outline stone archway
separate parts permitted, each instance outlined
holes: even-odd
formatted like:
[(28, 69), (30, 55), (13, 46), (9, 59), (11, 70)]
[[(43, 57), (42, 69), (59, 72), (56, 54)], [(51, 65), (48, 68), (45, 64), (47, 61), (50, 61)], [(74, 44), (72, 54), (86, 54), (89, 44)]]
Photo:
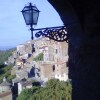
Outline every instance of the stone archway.
[(73, 100), (99, 100), (100, 96), (100, 80), (99, 82), (100, 76), (100, 71), (99, 73), (100, 67), (100, 28), (99, 30), (100, 24), (99, 25), (100, 21), (99, 22), (100, 15), (100, 11), (99, 0), (86, 0), (88, 1), (82, 0), (61, 0), (63, 1), (57, 0), (48, 0), (50, 4), (54, 7), (59, 14), (66, 27), (69, 26), (68, 30), (69, 38), (68, 42), (69, 46), (69, 64), (68, 62), (69, 70), (69, 76), (72, 80), (73, 89), (72, 94), (72, 96)]

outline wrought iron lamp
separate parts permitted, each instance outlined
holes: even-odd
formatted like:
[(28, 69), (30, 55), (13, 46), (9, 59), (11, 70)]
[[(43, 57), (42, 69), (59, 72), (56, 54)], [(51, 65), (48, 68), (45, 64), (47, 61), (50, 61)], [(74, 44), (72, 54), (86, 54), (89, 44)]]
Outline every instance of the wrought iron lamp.
[(33, 26), (37, 25), (39, 14), (40, 11), (39, 11), (37, 7), (32, 5), (32, 3), (29, 3), (29, 5), (24, 7), (22, 11), (21, 11), (23, 15), (26, 25), (30, 25), (31, 29), (30, 27), (31, 33), (31, 38), (33, 41), (33, 31), (35, 31), (39, 30), (40, 31), (36, 33), (35, 36), (37, 37), (44, 36), (59, 42), (66, 41), (67, 41), (68, 36), (67, 35), (67, 30), (65, 26), (50, 27), (44, 28), (34, 29)]
[(40, 11), (36, 8), (38, 7), (32, 5), (32, 3), (29, 3), (29, 5), (24, 7), (22, 11), (21, 11), (23, 15), (26, 25), (30, 25), (31, 29), (30, 27), (31, 33), (31, 38), (33, 41), (33, 29), (34, 31), (33, 24), (34, 26), (37, 25), (39, 14)]

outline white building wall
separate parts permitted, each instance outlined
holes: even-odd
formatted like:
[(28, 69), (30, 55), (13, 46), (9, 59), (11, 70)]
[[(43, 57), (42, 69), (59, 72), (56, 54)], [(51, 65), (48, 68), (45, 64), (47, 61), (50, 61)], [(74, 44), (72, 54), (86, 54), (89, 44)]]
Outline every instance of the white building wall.
[(56, 73), (55, 78), (60, 80), (61, 81), (67, 81), (68, 79), (68, 74), (64, 73), (65, 74), (60, 75), (62, 74), (57, 74)]
[(23, 53), (24, 51), (25, 53), (25, 47), (22, 43), (22, 45), (18, 45), (17, 48), (17, 52)]
[(18, 94), (20, 94), (22, 90), (22, 84), (20, 83), (18, 83)]

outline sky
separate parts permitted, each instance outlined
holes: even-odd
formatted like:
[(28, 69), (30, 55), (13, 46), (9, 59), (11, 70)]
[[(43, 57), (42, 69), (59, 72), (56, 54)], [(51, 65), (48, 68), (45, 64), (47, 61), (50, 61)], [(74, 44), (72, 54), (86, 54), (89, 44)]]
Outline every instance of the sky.
[(25, 5), (31, 2), (34, 6), (34, 3), (40, 11), (40, 13), (37, 26), (34, 28), (41, 28), (48, 27), (59, 26), (63, 25), (63, 24), (58, 14), (53, 7), (49, 4), (47, 0), (1, 0), (0, 3), (0, 47), (15, 47), (20, 44), (22, 44), (26, 41), (30, 40), (31, 38), (31, 33), (29, 29), (30, 29), (30, 27), (26, 25), (21, 12)]

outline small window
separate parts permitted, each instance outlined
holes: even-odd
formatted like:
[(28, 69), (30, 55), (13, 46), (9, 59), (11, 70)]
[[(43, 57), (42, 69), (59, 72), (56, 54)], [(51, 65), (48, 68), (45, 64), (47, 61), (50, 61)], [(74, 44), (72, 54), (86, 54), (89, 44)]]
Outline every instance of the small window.
[(55, 71), (55, 65), (52, 66), (53, 72)]
[(57, 55), (58, 51), (56, 48), (56, 53)]

